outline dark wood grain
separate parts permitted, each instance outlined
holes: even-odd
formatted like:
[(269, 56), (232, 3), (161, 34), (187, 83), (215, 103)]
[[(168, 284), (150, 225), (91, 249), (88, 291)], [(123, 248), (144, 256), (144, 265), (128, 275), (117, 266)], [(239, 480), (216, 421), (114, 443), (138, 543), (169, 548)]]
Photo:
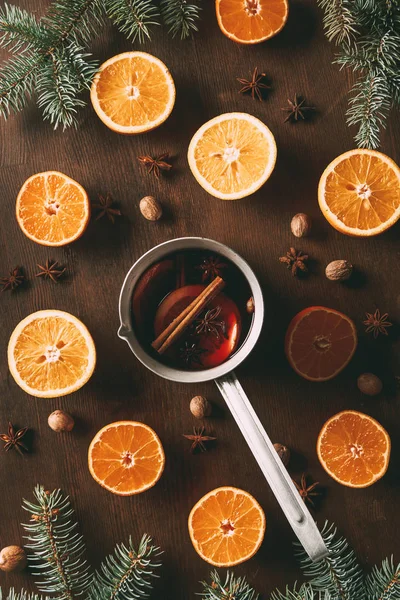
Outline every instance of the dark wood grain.
[[(87, 542), (89, 560), (96, 567), (117, 542), (149, 532), (165, 552), (163, 572), (153, 598), (180, 600), (192, 598), (211, 569), (194, 552), (187, 531), (187, 516), (194, 503), (210, 489), (227, 483), (252, 492), (267, 512), (266, 540), (255, 558), (235, 570), (246, 577), (266, 598), (272, 589), (301, 578), (291, 551), (293, 534), (213, 383), (192, 386), (163, 381), (142, 367), (118, 337), (118, 296), (126, 271), (141, 254), (159, 242), (183, 235), (205, 235), (230, 245), (250, 262), (262, 282), (267, 308), (265, 327), (255, 352), (237, 372), (272, 440), (288, 444), (294, 452), (292, 475), (298, 478), (303, 470), (322, 483), (327, 493), (316, 516), (321, 526), (325, 519), (333, 520), (353, 544), (363, 564), (370, 565), (393, 552), (399, 557), (399, 396), (394, 389), (394, 373), (400, 374), (398, 328), (392, 328), (390, 339), (371, 341), (361, 323), (364, 313), (379, 307), (400, 321), (399, 270), (399, 224), (377, 239), (351, 239), (333, 230), (322, 217), (317, 204), (317, 183), (324, 168), (335, 156), (353, 147), (352, 132), (344, 125), (350, 76), (331, 65), (334, 51), (323, 36), (320, 13), (313, 0), (292, 0), (289, 22), (279, 37), (257, 47), (241, 47), (226, 39), (218, 29), (211, 0), (205, 0), (200, 33), (188, 41), (173, 40), (160, 30), (142, 47), (167, 63), (177, 84), (177, 104), (167, 123), (152, 133), (135, 137), (120, 136), (106, 129), (89, 106), (82, 112), (79, 130), (53, 131), (32, 104), (20, 115), (0, 124), (1, 170), (0, 275), (16, 265), (23, 265), (31, 280), (22, 290), (1, 294), (0, 430), (5, 430), (9, 419), (18, 426), (28, 425), (33, 431), (33, 452), (23, 458), (12, 452), (0, 456), (1, 503), (0, 546), (21, 543), (24, 514), (19, 505), (39, 481), (49, 488), (61, 487), (70, 495)], [(31, 398), (18, 388), (8, 371), (6, 353), (8, 339), (15, 325), (28, 314), (41, 308), (65, 309), (83, 320), (95, 338), (99, 363), (94, 377), (83, 389), (67, 398), (48, 400)], [(190, 138), (199, 126), (209, 118), (226, 111), (248, 111), (266, 122), (276, 137), (279, 161), (270, 180), (254, 197), (236, 202), (222, 202), (204, 193), (190, 173), (185, 156)], [(94, 200), (97, 194), (111, 192), (124, 214), (113, 227), (106, 219), (91, 224), (81, 240), (67, 248), (50, 251), (31, 242), (20, 231), (14, 215), (16, 194), (28, 175), (47, 169), (61, 170), (80, 182)], [(119, 419), (137, 419), (151, 425), (161, 437), (167, 455), (166, 471), (157, 486), (139, 497), (118, 498), (97, 485), (87, 471), (87, 448), (94, 434), (105, 424)], [(315, 450), (316, 437), (325, 419), (345, 408), (359, 409), (377, 418), (388, 429), (393, 441), (392, 461), (385, 479), (367, 490), (350, 490), (335, 483), (320, 467)], [(283, 354), (283, 339), (288, 322), (301, 308), (319, 304), (342, 310), (355, 320), (360, 334), (359, 349), (349, 368), (327, 384), (313, 384), (299, 378), (290, 368)], [(296, 281), (277, 259), (295, 242), (290, 230), (290, 218), (301, 210), (314, 218), (314, 236), (294, 245), (314, 257), (313, 274), (306, 280)], [(208, 453), (192, 456), (183, 434), (191, 431), (194, 420), (188, 409), (191, 396), (203, 393), (220, 408), (221, 417), (209, 419), (209, 429), (219, 440)], [(269, 74), (273, 88), (263, 104), (238, 94), (237, 76), (247, 77), (255, 66)], [(310, 123), (284, 124), (281, 108), (296, 91), (319, 109)], [(146, 175), (136, 158), (140, 154), (168, 151), (173, 155), (174, 170), (159, 181)], [(326, 263), (336, 258), (348, 258), (358, 271), (353, 285), (334, 284), (323, 277)], [(101, 60), (132, 47), (118, 32), (109, 28), (94, 45), (95, 55)], [(58, 285), (33, 278), (37, 264), (50, 257), (68, 266), (68, 278)], [(357, 392), (356, 377), (363, 371), (375, 371), (385, 382), (384, 394), (370, 399)], [(46, 416), (56, 408), (66, 408), (78, 422), (72, 434), (58, 435), (49, 429)], [(139, 211), (139, 199), (148, 193), (157, 197), (166, 208), (166, 217), (156, 224), (144, 220)], [(400, 126), (393, 113), (381, 149), (395, 159)], [(0, 585), (35, 589), (30, 575), (0, 574)], [(47, 0), (19, 0), (18, 4), (41, 14), (48, 4)]]

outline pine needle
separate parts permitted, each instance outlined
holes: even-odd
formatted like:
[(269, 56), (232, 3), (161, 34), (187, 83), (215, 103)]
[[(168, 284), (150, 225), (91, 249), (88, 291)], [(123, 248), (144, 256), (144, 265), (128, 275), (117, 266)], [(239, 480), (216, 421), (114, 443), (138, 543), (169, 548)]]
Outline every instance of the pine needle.
[(200, 18), (201, 7), (196, 2), (187, 0), (162, 0), (160, 6), (163, 19), (165, 24), (168, 28), (169, 33), (174, 37), (180, 35), (181, 40), (188, 37), (194, 32), (198, 31), (197, 22)]

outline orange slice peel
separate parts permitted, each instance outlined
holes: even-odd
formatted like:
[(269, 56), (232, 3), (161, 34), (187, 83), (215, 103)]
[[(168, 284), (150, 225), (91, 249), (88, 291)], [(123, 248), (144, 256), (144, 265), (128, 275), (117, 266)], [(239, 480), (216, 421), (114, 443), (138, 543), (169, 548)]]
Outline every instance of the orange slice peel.
[(131, 51), (114, 56), (101, 65), (99, 70), (94, 78), (91, 89), (91, 99), (94, 110), (105, 125), (114, 131), (123, 134), (137, 134), (149, 131), (159, 126), (168, 118), (174, 106), (176, 93), (173, 79), (167, 67), (162, 61), (148, 53), (137, 51)]
[(369, 416), (360, 412), (347, 410), (332, 416), (324, 425), (319, 435), (317, 443), (317, 454), (322, 466), (331, 477), (341, 484), (353, 488), (365, 488), (376, 482), (386, 473), (390, 458), (391, 442), (388, 433), (376, 420)]
[(234, 200), (246, 197), (257, 191), (267, 180), (274, 169), (277, 153), (276, 144), (273, 134), (263, 122), (248, 113), (225, 113), (208, 121), (194, 135), (190, 143), (188, 151), (188, 160), (190, 168), (197, 181), (207, 192), (216, 197), (225, 200)]
[(207, 562), (218, 567), (230, 567), (241, 563), (251, 558), (258, 550), (263, 540), (266, 527), (266, 521), (264, 511), (254, 497), (247, 492), (234, 487), (225, 486), (212, 490), (198, 501), (191, 511), (189, 516), (188, 523), (190, 538), (197, 553)]
[(43, 310), (31, 314), (19, 323), (11, 335), (8, 347), (8, 362), (10, 371), (17, 384), (27, 393), (37, 397), (50, 398), (63, 396), (79, 390), (90, 378), (95, 368), (96, 362), (96, 352), (93, 340), (86, 326), (78, 319), (72, 315), (63, 311), (55, 310)]
[(333, 227), (342, 233), (353, 236), (362, 237), (374, 236), (385, 231), (395, 223), (400, 217), (400, 169), (394, 161), (384, 154), (374, 150), (362, 149), (357, 149), (346, 152), (338, 157), (329, 164), (322, 175), (319, 183), (318, 192), (319, 206), (324, 216)]
[(145, 424), (135, 421), (119, 421), (103, 427), (96, 435), (91, 442), (88, 453), (88, 462), (90, 473), (97, 483), (114, 494), (124, 496), (139, 494), (153, 487), (161, 477), (165, 464), (165, 454), (160, 440), (154, 430)]
[(66, 175), (56, 171), (48, 171), (33, 175), (25, 181), (18, 195), (16, 203), (16, 215), (18, 223), (25, 235), (33, 241), (39, 244), (49, 246), (63, 246), (76, 240), (84, 233), (90, 218), (90, 203), (87, 193), (81, 185)]
[(280, 32), (286, 23), (288, 16), (289, 9), (287, 0), (216, 0), (216, 13), (219, 26), (222, 32), (230, 39), (236, 42), (244, 44), (255, 44), (266, 41)]

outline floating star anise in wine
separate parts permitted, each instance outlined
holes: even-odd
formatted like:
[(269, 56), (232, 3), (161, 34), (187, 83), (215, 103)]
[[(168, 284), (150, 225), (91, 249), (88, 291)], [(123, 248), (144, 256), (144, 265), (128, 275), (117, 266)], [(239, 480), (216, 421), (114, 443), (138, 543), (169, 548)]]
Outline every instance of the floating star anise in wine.
[(210, 256), (205, 258), (201, 264), (195, 268), (202, 271), (202, 282), (211, 281), (218, 276), (222, 277), (222, 272), (228, 265), (222, 262), (218, 257), (214, 256)]
[(36, 277), (44, 277), (44, 279), (51, 279), (55, 283), (57, 283), (59, 278), (65, 273), (66, 269), (65, 267), (61, 267), (57, 261), (52, 262), (48, 258), (44, 266), (39, 264), (37, 265), (40, 270), (36, 275)]
[(98, 220), (105, 216), (114, 224), (116, 216), (123, 216), (120, 210), (116, 208), (115, 203), (111, 195), (109, 193), (105, 196), (98, 194), (98, 203), (95, 203), (92, 205), (93, 209), (99, 211), (95, 219)]
[(179, 356), (182, 361), (188, 366), (195, 365), (203, 366), (201, 358), (201, 355), (207, 352), (207, 350), (199, 346), (197, 342), (185, 342), (183, 347), (180, 348), (179, 352)]
[(263, 100), (262, 94), (262, 90), (271, 89), (271, 87), (262, 81), (266, 78), (266, 73), (259, 73), (256, 66), (250, 80), (243, 78), (237, 78), (237, 81), (242, 84), (243, 87), (239, 90), (239, 93), (245, 93), (250, 92), (253, 99), (256, 97), (261, 101)]
[(203, 334), (211, 334), (215, 336), (219, 341), (222, 336), (226, 337), (226, 326), (225, 321), (218, 318), (222, 310), (221, 306), (217, 306), (217, 307), (207, 310), (203, 316), (195, 321), (195, 333), (200, 335)]
[(293, 480), (294, 483), (301, 497), (305, 503), (309, 503), (313, 507), (315, 506), (312, 497), (321, 496), (320, 492), (315, 491), (320, 482), (316, 482), (308, 486), (307, 483), (306, 476), (304, 473), (301, 477), (300, 484)]
[(11, 270), (8, 276), (0, 278), (0, 285), (2, 285), (2, 292), (9, 290), (14, 290), (18, 287), (24, 282), (26, 278), (23, 273), (21, 267), (16, 267)]
[(22, 455), (21, 447), (24, 451), (28, 451), (28, 449), (22, 442), (22, 440), (29, 428), (25, 427), (16, 431), (10, 421), (8, 424), (8, 430), (7, 434), (0, 434), (0, 438), (5, 444), (4, 449), (7, 453), (10, 449), (14, 448)]
[(291, 247), (285, 256), (279, 258), (280, 262), (286, 264), (287, 268), (291, 270), (293, 276), (297, 275), (299, 271), (307, 274), (308, 270), (306, 263), (310, 257), (301, 251), (297, 251), (295, 248)]
[(183, 434), (183, 438), (184, 437), (192, 442), (191, 448), (191, 452), (194, 453), (197, 448), (198, 448), (203, 452), (207, 450), (207, 449), (204, 443), (205, 442), (216, 440), (216, 438), (214, 437), (204, 435), (205, 431), (204, 426), (200, 429), (193, 428), (193, 434)]
[(380, 310), (377, 308), (374, 314), (366, 313), (366, 320), (363, 321), (363, 323), (366, 327), (366, 333), (372, 333), (375, 340), (379, 335), (381, 333), (386, 336), (388, 335), (387, 328), (393, 325), (388, 319), (388, 313), (381, 314)]
[(283, 111), (287, 112), (288, 116), (285, 118), (284, 122), (291, 120), (297, 122), (299, 119), (306, 120), (307, 114), (308, 112), (316, 110), (315, 107), (307, 106), (305, 104), (306, 99), (301, 99), (295, 93), (293, 101), (289, 99), (287, 101), (289, 106), (281, 109)]
[(153, 173), (158, 179), (161, 171), (168, 171), (172, 169), (172, 165), (167, 162), (169, 158), (169, 153), (165, 153), (155, 157), (149, 155), (139, 156), (138, 159), (143, 165), (147, 167), (148, 173), (149, 174)]

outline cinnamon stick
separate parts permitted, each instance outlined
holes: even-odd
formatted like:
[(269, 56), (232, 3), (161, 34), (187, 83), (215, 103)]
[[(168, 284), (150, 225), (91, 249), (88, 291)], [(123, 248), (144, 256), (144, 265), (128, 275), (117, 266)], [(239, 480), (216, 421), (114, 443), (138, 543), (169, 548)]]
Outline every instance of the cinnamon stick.
[(156, 339), (152, 344), (153, 348), (160, 354), (164, 353), (187, 328), (210, 301), (221, 292), (225, 285), (224, 280), (218, 276), (176, 317)]

